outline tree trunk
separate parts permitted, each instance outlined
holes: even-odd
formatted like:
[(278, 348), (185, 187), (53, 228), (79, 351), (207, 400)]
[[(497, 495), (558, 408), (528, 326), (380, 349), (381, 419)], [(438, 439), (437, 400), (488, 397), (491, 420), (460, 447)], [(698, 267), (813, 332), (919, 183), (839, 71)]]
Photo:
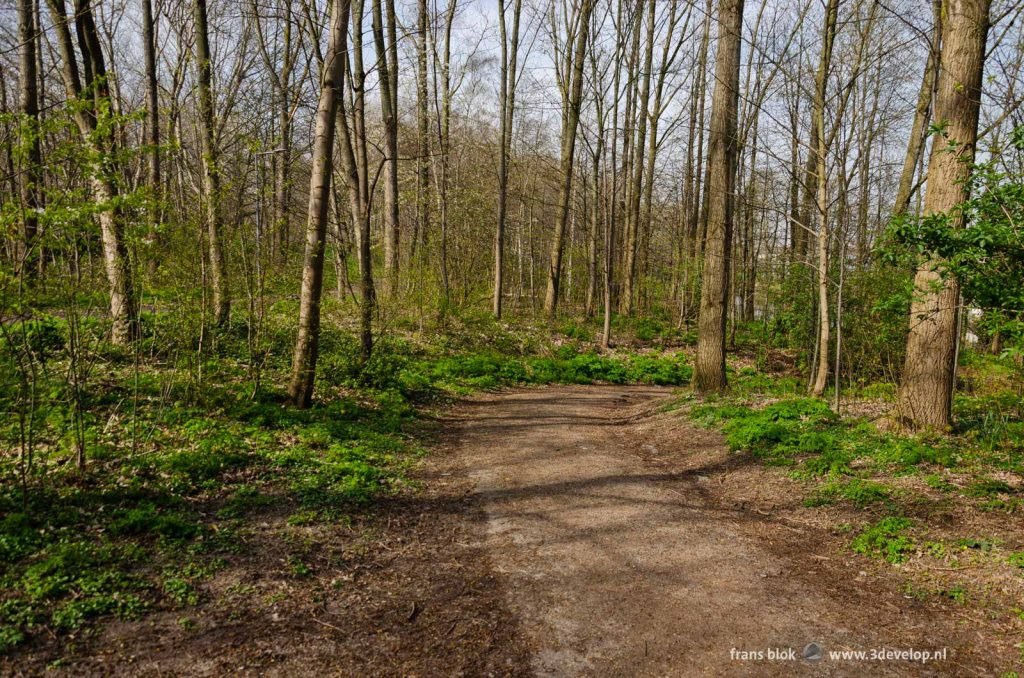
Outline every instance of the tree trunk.
[(492, 308), (495, 318), (501, 319), (502, 307), (504, 264), (504, 246), (507, 211), (508, 177), (508, 165), (511, 153), (511, 141), (517, 74), (519, 32), (522, 0), (514, 0), (511, 36), (507, 33), (505, 11), (505, 0), (499, 0), (499, 23), (501, 47), (499, 106), (500, 144), (498, 169), (497, 224), (494, 245), (494, 283)]
[(26, 277), (34, 277), (37, 272), (36, 261), (37, 256), (38, 210), (40, 206), (39, 191), (42, 182), (37, 61), (36, 49), (35, 10), (33, 0), (18, 0), (20, 92), (19, 111), (21, 118), (19, 125), (21, 138), (25, 140), (23, 153), (21, 191), (22, 235), (15, 269)]
[(827, 8), (822, 49), (816, 81), (812, 128), (815, 132), (813, 157), (815, 162), (814, 177), (816, 181), (816, 209), (819, 222), (817, 237), (818, 260), (817, 265), (818, 295), (818, 359), (815, 377), (811, 390), (812, 395), (819, 397), (823, 395), (828, 379), (830, 336), (830, 321), (828, 291), (828, 245), (829, 241), (826, 148), (824, 117), (828, 79), (835, 37), (838, 11), (838, 0), (829, 0)]
[[(943, 6), (944, 16), (936, 96), (934, 105), (933, 126), (941, 127), (942, 135), (936, 135), (931, 152), (923, 211), (925, 215), (947, 215), (956, 226), (963, 226), (965, 216), (956, 209), (969, 197), (967, 182), (974, 162), (990, 5), (990, 0), (951, 0)], [(915, 296), (912, 302), (905, 360), (898, 395), (898, 414), (908, 427), (943, 429), (950, 425), (958, 339), (957, 326), (959, 288), (954, 279), (945, 277), (939, 272), (942, 262), (933, 256), (920, 264), (914, 280)]]
[(152, 0), (142, 0), (144, 66), (145, 70), (147, 103), (146, 120), (146, 141), (149, 146), (148, 165), (148, 182), (151, 204), (147, 212), (148, 222), (147, 242), (148, 246), (148, 259), (147, 264), (150, 274), (155, 274), (160, 259), (159, 246), (159, 231), (162, 209), (162, 189), (160, 135), (159, 89), (157, 74), (156, 55), (156, 25), (152, 11)]
[(212, 86), (212, 58), (210, 49), (206, 0), (193, 0), (197, 78), (201, 135), (203, 193), (205, 201), (205, 219), (214, 323), (218, 326), (224, 326), (228, 320), (230, 307), (225, 260), (223, 248), (220, 203), (221, 184), (215, 124), (214, 100)]
[(743, 8), (743, 0), (720, 0), (718, 17), (719, 33), (716, 60), (715, 84), (709, 135), (707, 228), (698, 330), (697, 352), (694, 376), (694, 387), (697, 393), (703, 394), (723, 392), (727, 385), (725, 369), (725, 338), (727, 301), (732, 243), (734, 193), (737, 150), (737, 123)]
[(936, 72), (941, 47), (943, 16), (943, 0), (933, 0), (933, 9), (934, 23), (933, 32), (917, 102), (912, 128), (907, 147), (893, 208), (893, 215), (903, 214), (908, 209), (913, 188), (913, 182), (916, 168), (921, 157), (927, 133), (927, 122), (935, 88)]
[(382, 14), (382, 0), (373, 0), (372, 11), (372, 25), (379, 73), (381, 110), (384, 133), (384, 273), (387, 293), (397, 291), (397, 278), (399, 267), (399, 237), (400, 233), (398, 199), (398, 129), (397, 106), (397, 65), (392, 42), (395, 32), (395, 17), (394, 0), (387, 0), (387, 42)]
[(360, 312), (360, 361), (365, 364), (371, 356), (373, 343), (372, 322), (375, 298), (370, 241), (370, 188), (365, 117), (365, 74), (363, 55), (362, 27), (366, 0), (355, 0), (351, 5), (352, 39), (351, 68), (347, 68), (347, 57), (343, 70), (348, 72), (352, 94), (351, 107), (351, 124), (348, 119), (346, 95), (343, 91), (338, 94), (337, 130), (339, 135), (340, 155), (345, 175), (354, 232), (356, 236), (361, 289)]
[(575, 147), (580, 111), (582, 94), (584, 61), (590, 26), (590, 17), (594, 7), (594, 0), (582, 0), (578, 12), (578, 22), (571, 66), (571, 82), (566, 85), (568, 92), (563, 119), (560, 156), (560, 171), (561, 183), (556, 225), (550, 253), (548, 280), (544, 309), (547, 317), (554, 318), (557, 308), (565, 235), (571, 204)]
[(429, 199), (429, 166), (430, 144), (428, 103), (427, 45), (428, 23), (427, 0), (418, 0), (418, 17), (416, 43), (416, 61), (417, 65), (416, 88), (417, 139), (416, 188), (416, 216), (415, 227), (418, 232), (413, 234), (411, 245), (411, 259), (415, 259), (416, 247), (421, 246), (425, 257), (425, 246), (428, 238), (430, 204)]
[(647, 0), (647, 29), (645, 50), (639, 97), (638, 102), (640, 107), (636, 120), (637, 129), (633, 155), (633, 174), (630, 185), (629, 194), (627, 239), (625, 245), (624, 287), (622, 296), (623, 312), (631, 316), (635, 309), (636, 295), (637, 258), (640, 226), (641, 200), (643, 192), (646, 144), (648, 121), (651, 78), (655, 37), (655, 0)]
[(344, 74), (349, 7), (349, 0), (335, 0), (332, 14), (328, 48), (324, 60), (320, 95), (316, 112), (309, 199), (307, 214), (306, 240), (300, 303), (298, 331), (293, 356), (289, 395), (293, 406), (306, 409), (311, 404), (315, 377), (320, 329), (320, 305), (322, 293), (325, 244), (330, 200), (337, 110)]
[(112, 164), (117, 151), (109, 122), (103, 119), (110, 115), (109, 92), (106, 86), (106, 71), (89, 0), (78, 0), (75, 7), (76, 21), (85, 75), (84, 84), (92, 94), (92, 103), (83, 100), (83, 80), (80, 76), (69, 24), (63, 0), (48, 0), (63, 64), (62, 73), (67, 98), (75, 103), (74, 118), (84, 143), (98, 159), (91, 171), (90, 183), (96, 204), (101, 207), (98, 217), (100, 224), (104, 264), (110, 292), (110, 311), (112, 323), (111, 340), (114, 345), (125, 345), (135, 337), (136, 301), (118, 201), (117, 185), (114, 180), (115, 169)]

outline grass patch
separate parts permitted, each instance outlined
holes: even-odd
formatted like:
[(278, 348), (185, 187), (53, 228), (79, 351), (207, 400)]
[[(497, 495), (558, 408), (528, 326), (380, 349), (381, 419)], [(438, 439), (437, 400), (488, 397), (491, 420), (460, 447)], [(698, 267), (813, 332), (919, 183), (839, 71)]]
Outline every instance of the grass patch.
[(914, 541), (905, 533), (914, 526), (910, 520), (900, 517), (887, 517), (876, 523), (868, 526), (852, 540), (851, 547), (853, 551), (870, 557), (884, 559), (890, 563), (897, 564), (905, 561), (914, 548)]
[(841, 500), (849, 501), (860, 509), (873, 504), (887, 502), (891, 499), (891, 492), (884, 484), (855, 478), (831, 480), (819, 486), (805, 502), (806, 506), (817, 506), (831, 504)]

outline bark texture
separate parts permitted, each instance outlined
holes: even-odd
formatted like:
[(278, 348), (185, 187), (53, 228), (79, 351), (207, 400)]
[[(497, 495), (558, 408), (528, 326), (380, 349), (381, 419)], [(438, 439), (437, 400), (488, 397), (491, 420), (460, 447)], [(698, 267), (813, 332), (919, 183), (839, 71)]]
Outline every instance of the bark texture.
[[(942, 130), (934, 140), (928, 168), (928, 179), (923, 210), (924, 215), (945, 214), (958, 225), (963, 226), (964, 216), (956, 209), (969, 197), (967, 182), (974, 161), (979, 117), (981, 88), (989, 20), (990, 0), (949, 0), (943, 6), (943, 35), (932, 126)], [(920, 264), (914, 279), (915, 295), (911, 305), (906, 354), (898, 395), (898, 412), (904, 424), (915, 429), (944, 429), (950, 425), (958, 335), (959, 287), (953, 279), (941, 276), (941, 260), (931, 257)]]
[(701, 394), (720, 392), (726, 388), (725, 357), (726, 326), (733, 229), (733, 212), (737, 147), (737, 125), (743, 0), (721, 0), (718, 18), (719, 30), (709, 139), (708, 172), (707, 229), (698, 328), (698, 338), (694, 380), (694, 389)]

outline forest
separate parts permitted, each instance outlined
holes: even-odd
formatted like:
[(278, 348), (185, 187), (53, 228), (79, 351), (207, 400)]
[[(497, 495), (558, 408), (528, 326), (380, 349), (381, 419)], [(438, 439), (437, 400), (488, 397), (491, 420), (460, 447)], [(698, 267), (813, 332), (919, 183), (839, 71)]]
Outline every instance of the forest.
[[(913, 675), (929, 661), (937, 675), (1017, 675), (1024, 670), (1024, 8), (1020, 0), (62, 0), (0, 0), (0, 672), (152, 675), (780, 675), (763, 648), (794, 647), (794, 661), (832, 663), (856, 674), (859, 650), (885, 648), (883, 675)], [(703, 636), (683, 633), (673, 595), (710, 622)]]

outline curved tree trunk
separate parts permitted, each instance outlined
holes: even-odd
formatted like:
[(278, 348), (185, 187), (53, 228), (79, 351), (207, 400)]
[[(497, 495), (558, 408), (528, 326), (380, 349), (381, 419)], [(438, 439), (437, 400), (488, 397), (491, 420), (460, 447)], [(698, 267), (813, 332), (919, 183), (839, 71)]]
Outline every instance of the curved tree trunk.
[[(91, 185), (94, 199), (98, 206), (104, 264), (109, 286), (112, 344), (125, 345), (135, 337), (136, 301), (118, 201), (118, 190), (113, 178), (112, 158), (116, 150), (114, 138), (110, 131), (111, 125), (101, 117), (110, 115), (109, 91), (106, 85), (106, 71), (89, 0), (77, 0), (75, 7), (76, 24), (82, 56), (84, 79), (80, 76), (64, 0), (48, 0), (62, 60), (62, 72), (67, 98), (81, 104), (75, 107), (74, 118), (84, 143), (99, 160), (92, 169)], [(83, 99), (83, 93), (88, 89), (92, 102)]]
[(349, 0), (335, 0), (331, 21), (329, 43), (323, 66), (320, 95), (316, 112), (311, 176), (307, 218), (305, 253), (300, 301), (299, 324), (293, 356), (289, 396), (293, 405), (304, 409), (311, 404), (317, 363), (325, 244), (330, 200), (337, 110), (344, 73), (349, 7)]
[(549, 318), (554, 317), (557, 309), (566, 229), (571, 208), (575, 146), (581, 107), (584, 61), (590, 26), (590, 17), (594, 7), (594, 0), (582, 0), (580, 5), (571, 68), (571, 82), (566, 85), (569, 92), (563, 117), (560, 159), (560, 172), (561, 182), (556, 225), (550, 253), (548, 279), (544, 310)]

